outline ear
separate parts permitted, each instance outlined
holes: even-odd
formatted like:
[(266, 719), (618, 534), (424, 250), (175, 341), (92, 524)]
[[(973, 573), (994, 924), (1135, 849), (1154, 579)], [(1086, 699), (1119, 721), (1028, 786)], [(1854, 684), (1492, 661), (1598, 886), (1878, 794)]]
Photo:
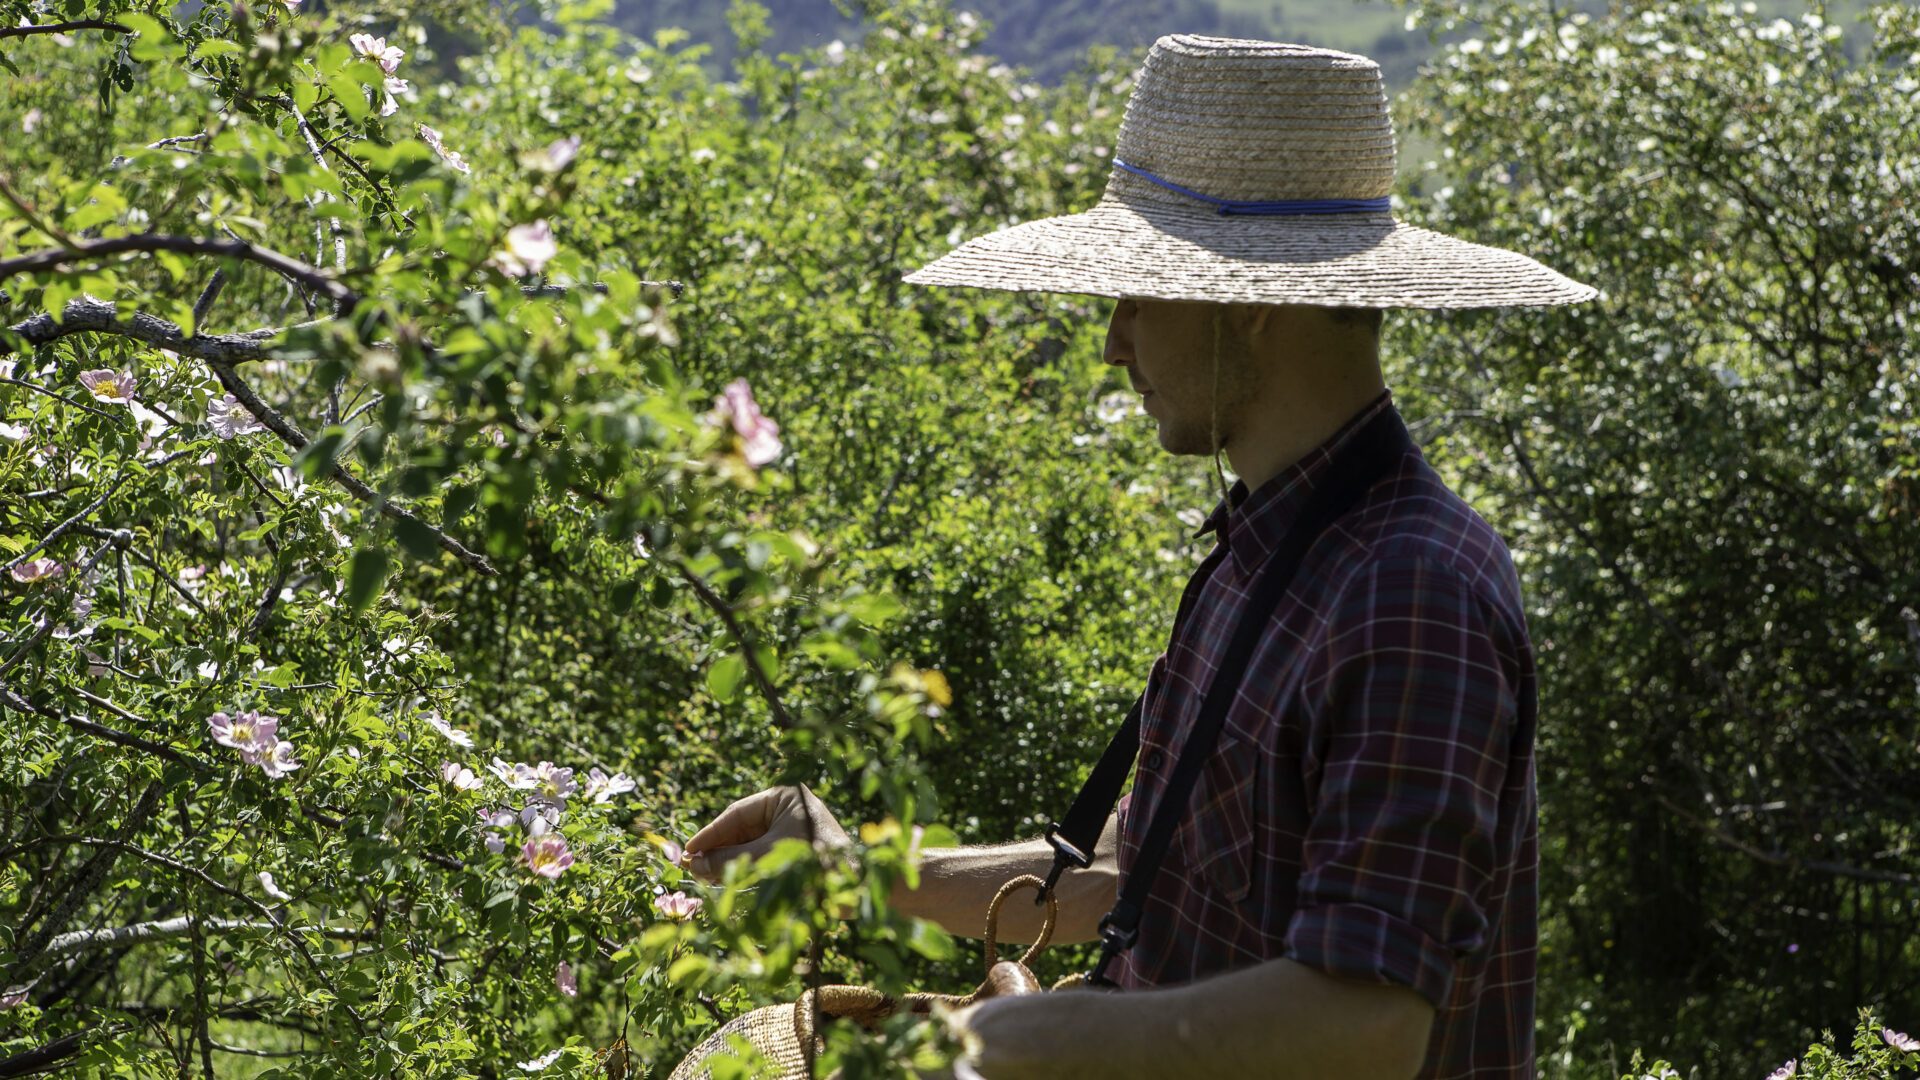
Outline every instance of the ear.
[(1269, 304), (1247, 304), (1241, 308), (1241, 327), (1244, 338), (1250, 339), (1265, 332), (1275, 316), (1276, 306)]

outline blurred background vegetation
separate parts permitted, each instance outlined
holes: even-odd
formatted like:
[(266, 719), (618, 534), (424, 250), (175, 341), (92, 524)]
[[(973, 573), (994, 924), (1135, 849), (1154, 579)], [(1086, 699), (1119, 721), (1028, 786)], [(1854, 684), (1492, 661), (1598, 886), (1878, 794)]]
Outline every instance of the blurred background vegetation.
[[(739, 527), (804, 531), (845, 579), (869, 590), (870, 653), (944, 672), (953, 693), (926, 746), (900, 749), (965, 840), (1029, 837), (1066, 805), (1165, 639), (1180, 584), (1204, 551), (1181, 517), (1212, 506), (1210, 466), (1166, 458), (1099, 352), (1108, 306), (1095, 298), (913, 290), (899, 276), (970, 236), (1097, 200), (1140, 46), (1162, 31), (1258, 34), (1356, 50), (1379, 58), (1396, 90), (1404, 220), (1528, 253), (1605, 293), (1579, 311), (1388, 314), (1383, 351), (1400, 406), (1432, 461), (1509, 540), (1525, 582), (1542, 673), (1543, 920), (1538, 1045), (1546, 1077), (1618, 1077), (1637, 1048), (1713, 1076), (1762, 1075), (1867, 1005), (1907, 1031), (1920, 1024), (1920, 621), (1920, 19), (1913, 6), (1475, 1), (1465, 4), (979, 4), (977, 20), (919, 0), (860, 8), (666, 2), (528, 7), (517, 26), (462, 6), (307, 2), (302, 25), (387, 34), (413, 52), (411, 112), (474, 163), (477, 190), (506, 189), (517, 155), (567, 135), (582, 137), (552, 228), (578, 264), (682, 283), (649, 376), (699, 398), (744, 375), (783, 433), (782, 482), (731, 503)], [(779, 774), (790, 750), (740, 680), (711, 677), (719, 648), (696, 603), (657, 585), (665, 571), (599, 536), (578, 509), (528, 503), (498, 540), (508, 574), (485, 581), (409, 555), (383, 606), (431, 641), (420, 671), (447, 683), (447, 715), (501, 754), (574, 755), (634, 773), (647, 802), (624, 827), (679, 832)], [(87, 37), (10, 48), (20, 72), (0, 97), (12, 176), (106, 177), (120, 148), (191, 130), (206, 104), (181, 86), (99, 92), (93, 74), (114, 48)], [(432, 1014), (449, 1031), (487, 1019), (490, 1052), (531, 1031), (605, 1045), (621, 1014), (613, 979), (584, 978), (578, 1002), (475, 989)], [(914, 957), (904, 972), (874, 964), (871, 942), (839, 941), (825, 958), (831, 976), (951, 988), (970, 982), (976, 955)], [(809, 582), (768, 593), (751, 624), (786, 659), (821, 650)], [(64, 980), (41, 1004), (73, 1028), (121, 1015), (113, 965)], [(317, 667), (366, 631), (318, 630), (270, 623), (258, 648)], [(847, 817), (878, 817), (892, 805), (863, 780), (823, 764), (817, 789)], [(280, 320), (288, 297), (261, 286), (216, 317), (234, 329)], [(830, 703), (848, 684), (795, 663), (777, 676), (784, 694)], [(653, 1033), (661, 1062), (698, 1036), (705, 1014), (692, 1007)], [(185, 951), (148, 970), (151, 1000), (192, 986)], [(320, 410), (327, 387), (288, 381), (285, 407)], [(375, 955), (356, 963), (376, 983), (401, 961)], [(161, 895), (166, 883), (128, 878), (125, 896)], [(267, 199), (245, 208), (279, 229)], [(423, 988), (455, 976), (411, 969)], [(233, 1038), (264, 1036), (228, 1017)]]

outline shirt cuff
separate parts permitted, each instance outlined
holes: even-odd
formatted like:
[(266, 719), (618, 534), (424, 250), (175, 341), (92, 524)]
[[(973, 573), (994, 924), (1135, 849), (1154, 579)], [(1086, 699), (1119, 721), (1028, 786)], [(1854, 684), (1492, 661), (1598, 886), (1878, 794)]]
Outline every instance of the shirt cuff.
[(1437, 1011), (1445, 1007), (1456, 969), (1453, 954), (1418, 928), (1378, 909), (1358, 904), (1335, 903), (1297, 911), (1292, 918), (1284, 941), (1287, 957), (1334, 976), (1366, 982), (1408, 986), (1422, 995)]

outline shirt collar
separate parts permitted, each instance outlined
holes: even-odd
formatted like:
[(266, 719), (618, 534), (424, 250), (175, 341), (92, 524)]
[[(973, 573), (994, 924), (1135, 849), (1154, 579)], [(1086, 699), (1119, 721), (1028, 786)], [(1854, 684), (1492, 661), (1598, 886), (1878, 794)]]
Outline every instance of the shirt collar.
[(1218, 503), (1195, 534), (1195, 539), (1215, 531), (1243, 577), (1252, 574), (1279, 544), (1326, 473), (1333, 457), (1358, 429), (1381, 412), (1392, 408), (1391, 391), (1385, 391), (1343, 424), (1333, 435), (1263, 484), (1259, 489), (1250, 492), (1243, 481), (1235, 480), (1226, 498)]

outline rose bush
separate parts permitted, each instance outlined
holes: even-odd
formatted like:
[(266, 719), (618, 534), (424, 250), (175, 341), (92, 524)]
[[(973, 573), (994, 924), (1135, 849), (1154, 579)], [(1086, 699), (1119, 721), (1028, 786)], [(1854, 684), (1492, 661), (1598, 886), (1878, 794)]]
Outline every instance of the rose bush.
[[(145, 4), (0, 1), (0, 182), (0, 563), (0, 1063), (46, 1060), (83, 1074), (658, 1075), (722, 1018), (822, 979), (945, 990), (973, 984), (979, 953), (889, 914), (883, 900), (919, 845), (1031, 835), (1065, 806), (1163, 640), (1215, 483), (1205, 463), (1166, 458), (1098, 350), (1106, 305), (1084, 298), (907, 289), (899, 274), (986, 228), (1090, 205), (1102, 186), (1133, 60), (1104, 53), (1051, 87), (976, 52), (980, 24), (918, 1), (870, 8), (862, 41), (769, 56), (756, 8), (734, 8), (739, 63), (720, 78), (674, 33), (640, 42), (597, 24), (601, 4), (537, 5), (538, 28), (449, 2), (213, 5), (166, 15)], [(1914, 13), (1892, 6), (1853, 38), (1732, 8), (1639, 3), (1604, 17), (1505, 2), (1476, 5), (1404, 108), (1407, 218), (1529, 252), (1609, 291), (1593, 312), (1389, 318), (1389, 376), (1429, 455), (1516, 545), (1542, 665), (1543, 936), (1540, 1047), (1548, 1075), (1619, 1076), (1626, 1048), (1761, 1076), (1866, 1002), (1911, 1032), (1920, 934), (1910, 896), (1915, 812), (1914, 487)], [(864, 828), (852, 866), (785, 849), (715, 891), (681, 873), (677, 841), (734, 796), (799, 779)], [(850, 1075), (888, 1074), (940, 1050), (907, 1025), (828, 1048)], [(1412, 5), (1418, 26), (1463, 17), (1449, 5)]]

